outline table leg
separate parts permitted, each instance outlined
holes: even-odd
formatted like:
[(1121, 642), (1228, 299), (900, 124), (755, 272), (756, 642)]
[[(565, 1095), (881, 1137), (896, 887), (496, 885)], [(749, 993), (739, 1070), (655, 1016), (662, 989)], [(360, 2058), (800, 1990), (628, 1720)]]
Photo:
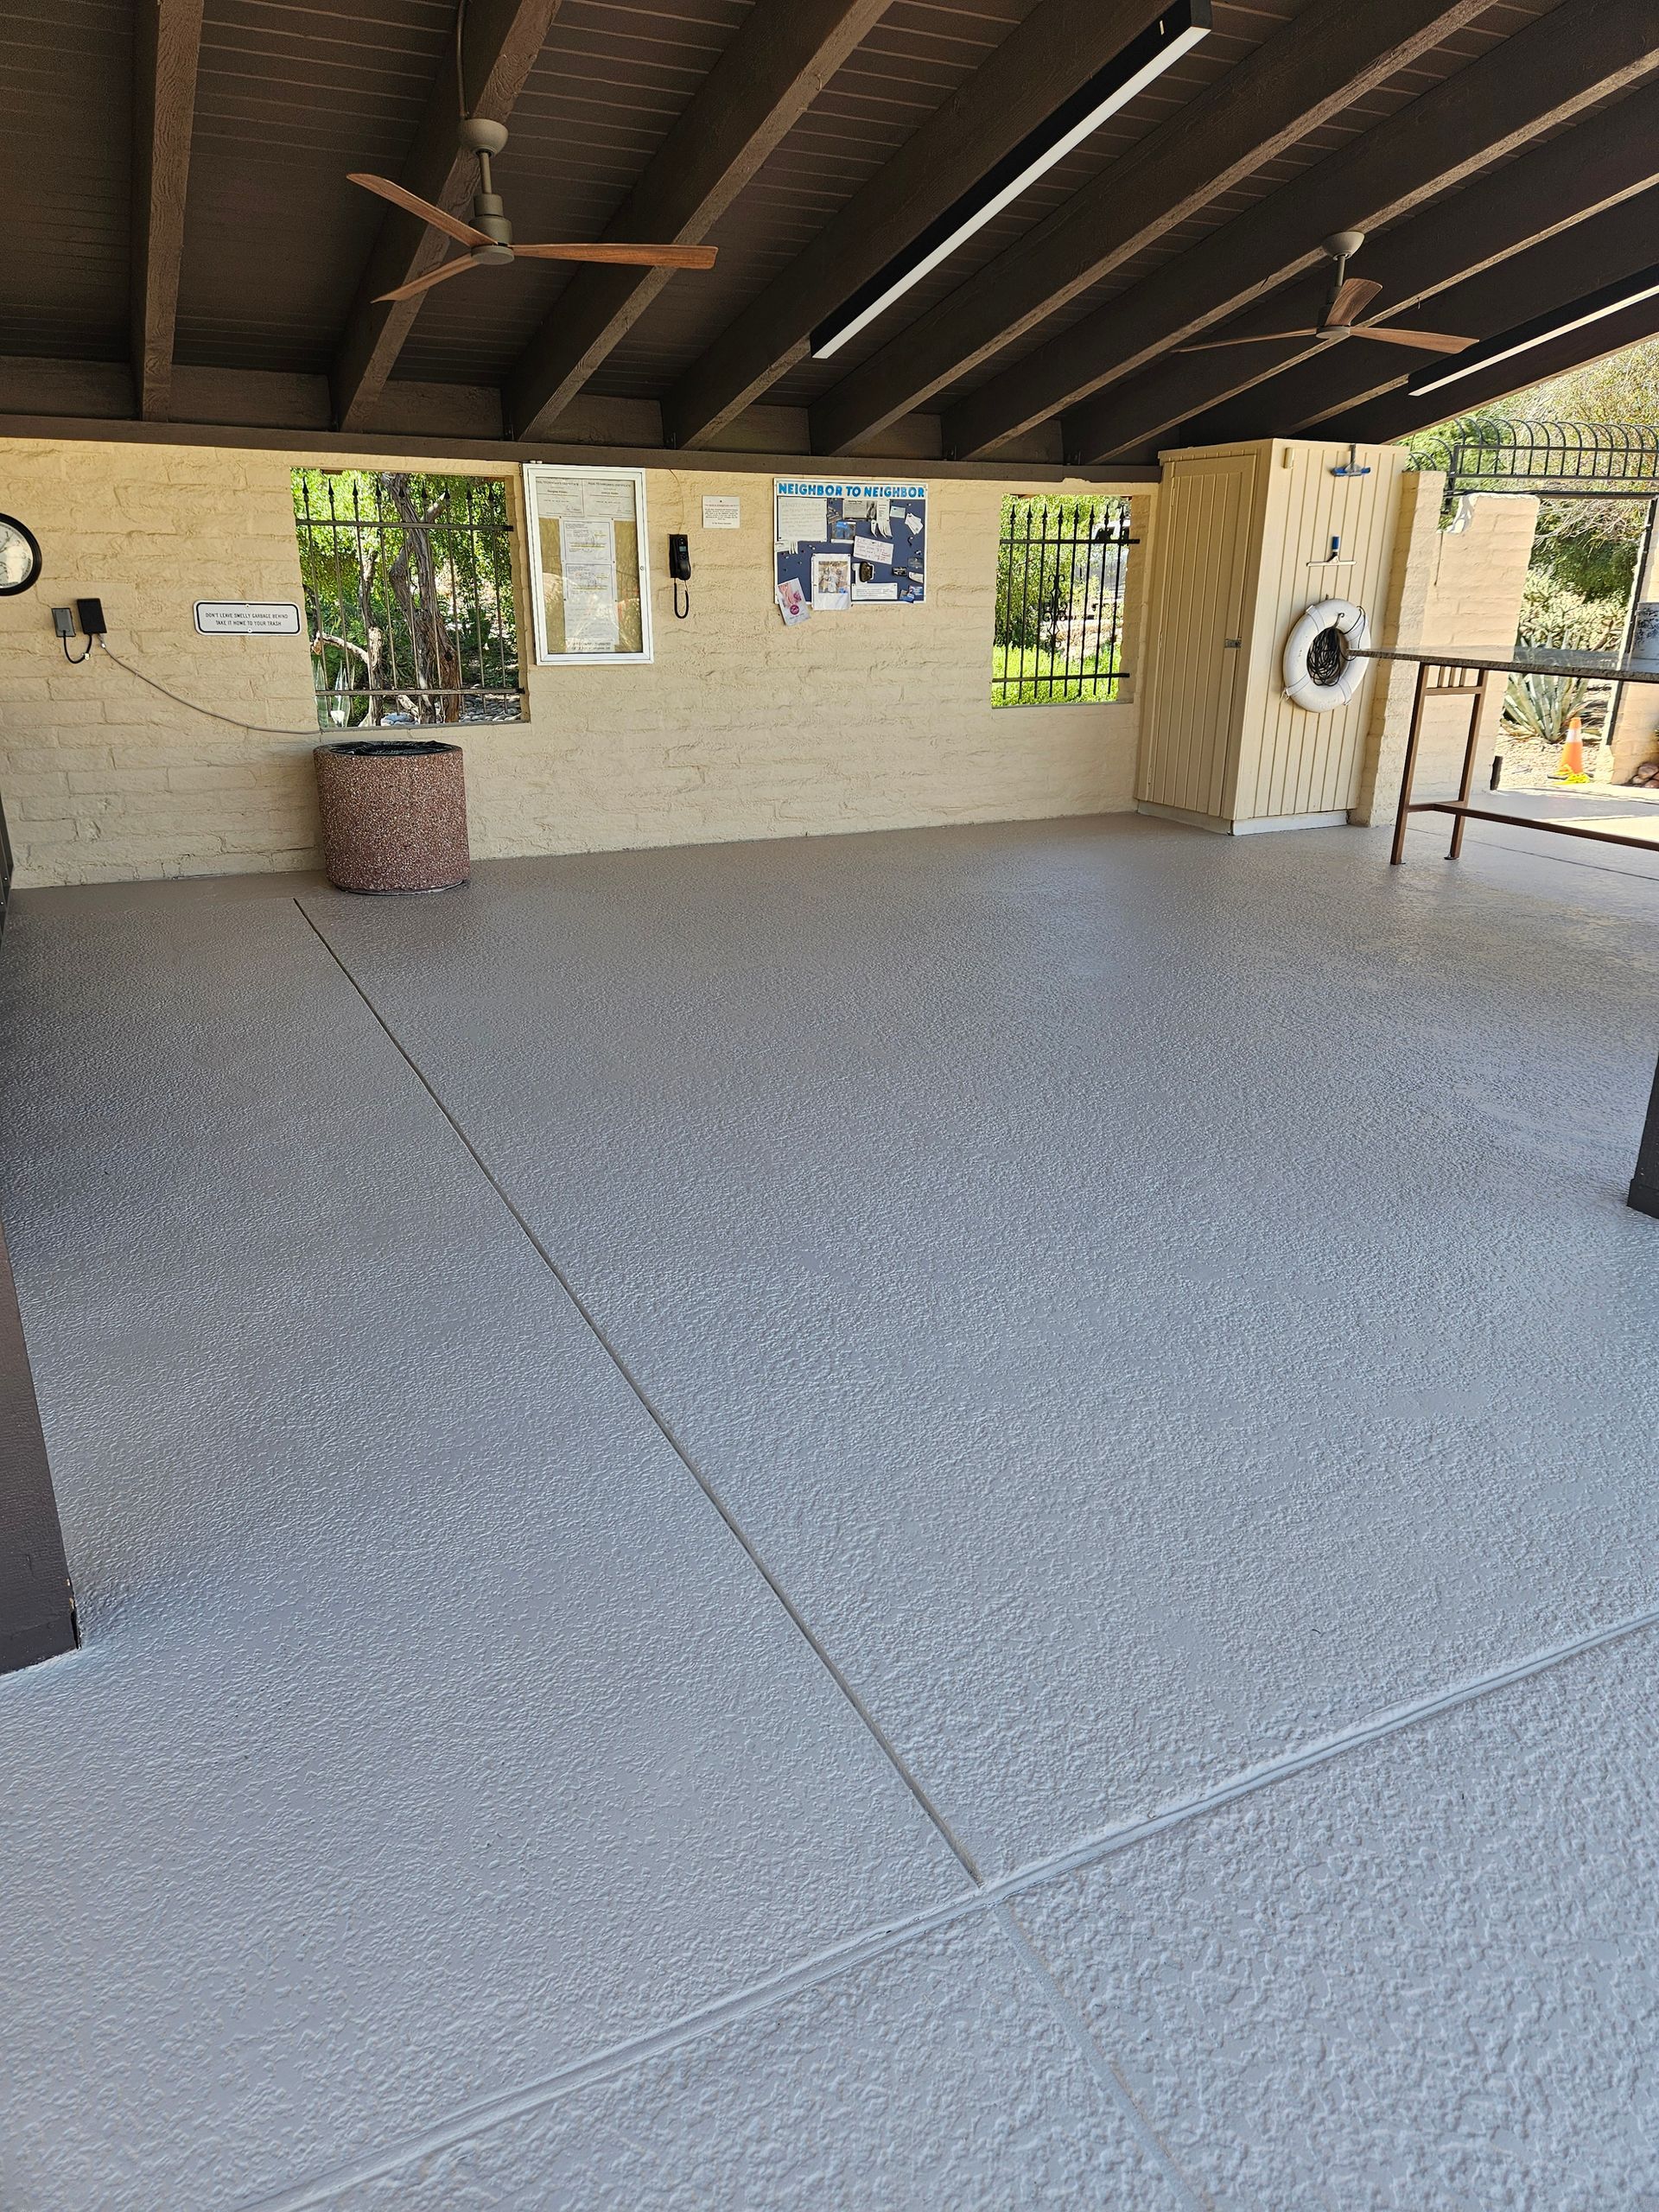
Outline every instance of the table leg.
[(1659, 1218), (1659, 1068), (1656, 1071), (1634, 1178), (1630, 1187), (1628, 1204), (1632, 1208)]
[[(1467, 805), (1471, 794), (1475, 750), (1483, 721), (1491, 671), (1482, 671), (1472, 708), (1458, 795), (1459, 804)], [(1454, 824), (1448, 857), (1454, 860), (1460, 857), (1466, 818), (1459, 815), (1453, 817)]]
[(1429, 665), (1426, 663), (1419, 664), (1390, 857), (1390, 865), (1398, 865), (1402, 861), (1419, 745)]

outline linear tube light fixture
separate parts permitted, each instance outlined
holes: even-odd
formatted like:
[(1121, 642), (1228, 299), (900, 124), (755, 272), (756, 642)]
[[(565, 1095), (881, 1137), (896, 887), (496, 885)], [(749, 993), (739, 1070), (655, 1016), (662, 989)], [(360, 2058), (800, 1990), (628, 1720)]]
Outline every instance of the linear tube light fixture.
[(1183, 0), (1167, 10), (1021, 141), (811, 334), (810, 353), (815, 359), (832, 356), (1096, 130), (1208, 35), (1212, 26), (1211, 0)]
[(1541, 316), (1487, 340), (1447, 365), (1439, 363), (1414, 374), (1407, 387), (1412, 396), (1425, 396), (1484, 368), (1491, 366), (1659, 296), (1659, 264), (1590, 295), (1554, 313)]

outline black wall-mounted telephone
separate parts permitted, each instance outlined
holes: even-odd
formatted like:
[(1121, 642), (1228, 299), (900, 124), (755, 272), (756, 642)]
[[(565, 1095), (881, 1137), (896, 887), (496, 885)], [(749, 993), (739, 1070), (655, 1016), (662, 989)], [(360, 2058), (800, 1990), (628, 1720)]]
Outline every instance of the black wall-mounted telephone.
[(674, 585), (674, 611), (677, 619), (685, 620), (690, 611), (690, 590), (684, 591), (683, 606), (681, 585), (689, 585), (692, 575), (689, 536), (684, 533), (671, 533), (669, 538), (669, 573)]

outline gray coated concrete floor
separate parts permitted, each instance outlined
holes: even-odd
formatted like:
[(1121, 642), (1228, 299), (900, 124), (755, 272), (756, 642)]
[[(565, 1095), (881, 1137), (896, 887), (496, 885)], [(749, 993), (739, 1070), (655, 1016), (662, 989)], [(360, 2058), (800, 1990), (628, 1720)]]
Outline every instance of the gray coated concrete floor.
[(1016, 2206), (1478, 2212), (1659, 2208), (1658, 1226), (1622, 1205), (1659, 1039), (1659, 857), (1481, 830), (1452, 869), (1436, 825), (1390, 873), (1380, 835), (1342, 830), (1232, 841), (1116, 818), (494, 864), (442, 899), (359, 901), (300, 877), (18, 894), (0, 957), (0, 1188), (88, 1642), (79, 1656), (0, 1682), (0, 2203), (7, 2212), (443, 2212)]

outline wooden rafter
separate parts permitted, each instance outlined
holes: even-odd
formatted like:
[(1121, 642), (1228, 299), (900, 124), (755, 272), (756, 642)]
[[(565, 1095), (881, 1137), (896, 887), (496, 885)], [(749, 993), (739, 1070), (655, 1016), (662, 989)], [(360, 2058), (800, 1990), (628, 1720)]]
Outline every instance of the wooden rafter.
[(1089, 81), (1158, 16), (1161, 0), (1043, 0), (975, 73), (903, 143), (801, 254), (728, 327), (664, 400), (664, 427), (671, 442), (683, 448), (704, 445), (805, 355), (810, 333), (1052, 114), (1056, 105)]
[[(604, 235), (607, 241), (699, 243), (881, 16), (889, 0), (815, 0), (815, 4), (753, 8)], [(507, 378), (506, 413), (522, 437), (543, 436), (666, 283), (670, 271), (589, 268), (572, 277)]]
[[(1491, 404), (1537, 383), (1562, 376), (1630, 346), (1659, 336), (1659, 299), (1650, 299), (1587, 329), (1571, 334), (1510, 364), (1494, 366), (1470, 378), (1459, 395), (1459, 406), (1465, 410)], [(1414, 398), (1402, 388), (1345, 416), (1319, 435), (1370, 442), (1389, 442), (1449, 419), (1446, 396)]]
[[(423, 274), (450, 250), (442, 238), (412, 216), (388, 207), (358, 283), (332, 372), (335, 419), (342, 429), (362, 428), (377, 403), (419, 309), (419, 299), (385, 303), (377, 297)], [(504, 124), (508, 121), (560, 6), (560, 0), (471, 0), (466, 27), (467, 102), (471, 113)], [(397, 180), (409, 190), (442, 207), (471, 192), (475, 183), (475, 161), (458, 148), (459, 96), (453, 47), (447, 43), (419, 128)]]
[[(1357, 268), (1383, 288), (1374, 319), (1448, 327), (1446, 291), (1506, 261), (1518, 248), (1586, 224), (1659, 183), (1659, 85), (1643, 90), (1496, 170), (1486, 173), (1369, 243)], [(1291, 341), (1281, 349), (1259, 342), (1185, 356), (1169, 356), (1105, 394), (1096, 420), (1105, 452), (1137, 451), (1154, 442), (1208, 443), (1266, 428), (1282, 432), (1392, 386), (1414, 365), (1408, 355), (1390, 359), (1363, 341), (1332, 346), (1316, 341)], [(1313, 324), (1324, 304), (1329, 275), (1317, 272), (1211, 334), (1228, 338)], [(1105, 427), (1115, 414), (1121, 435)]]
[(138, 0), (135, 21), (131, 301), (131, 351), (137, 410), (144, 419), (164, 419), (168, 409), (204, 0)]
[[(1592, 221), (1544, 241), (1442, 295), (1440, 302), (1468, 334), (1479, 339), (1491, 338), (1536, 316), (1567, 311), (1599, 289), (1652, 267), (1659, 211), (1659, 187)], [(1415, 397), (1405, 387), (1419, 364), (1407, 360), (1387, 385), (1380, 375), (1363, 400), (1338, 405), (1312, 431), (1316, 435), (1393, 436), (1446, 419), (1632, 343), (1659, 326), (1659, 300), (1649, 300), (1497, 363), (1488, 364), (1434, 393)], [(1398, 419), (1403, 428), (1378, 433), (1370, 425)]]
[(1021, 336), (1147, 246), (1483, 11), (1475, 0), (1313, 0), (1300, 16), (1187, 104), (1155, 133), (1110, 166), (1028, 236), (1019, 239), (985, 270), (893, 338), (812, 408), (813, 442), (819, 452), (836, 453), (878, 431)]
[(950, 412), (948, 436), (955, 451), (983, 451), (1017, 428), (1065, 409), (1065, 451), (1092, 455), (1112, 429), (1109, 400), (1085, 397), (1128, 376), (1320, 262), (1319, 239), (1338, 226), (1371, 229), (1400, 219), (1602, 100), (1633, 88), (1659, 68), (1659, 41), (1651, 0), (1598, 0), (1593, 37), (1577, 8), (1556, 9), (1391, 117), (1387, 124), (1331, 156), (1020, 364), (1020, 381), (1001, 376)]

